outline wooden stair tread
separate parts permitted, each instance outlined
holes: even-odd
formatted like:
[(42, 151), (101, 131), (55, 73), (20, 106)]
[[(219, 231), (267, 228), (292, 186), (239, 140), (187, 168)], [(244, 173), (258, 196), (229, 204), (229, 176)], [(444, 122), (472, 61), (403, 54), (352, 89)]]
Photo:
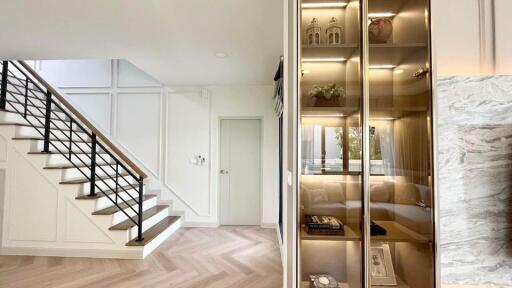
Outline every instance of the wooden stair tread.
[(143, 233), (143, 238), (145, 238), (141, 241), (136, 241), (136, 239), (134, 239), (130, 241), (125, 245), (128, 246), (144, 246), (150, 242), (154, 239), (161, 233), (180, 219), (180, 216), (169, 216), (164, 219), (150, 228), (144, 232)]
[[(109, 196), (115, 194), (115, 193), (114, 189), (110, 189), (103, 192), (98, 191), (95, 196), (83, 195), (75, 197), (75, 199), (80, 200), (85, 200), (98, 199), (106, 196), (107, 195)], [(135, 186), (137, 189), (138, 184), (134, 184), (134, 186), (126, 185), (127, 186), (122, 186), (116, 189), (117, 192), (120, 193), (134, 189)], [(124, 189), (124, 190), (122, 189), (123, 187)]]
[[(67, 185), (70, 184), (81, 184), (88, 183), (90, 180), (86, 178), (78, 178), (80, 179), (68, 180), (59, 182), (59, 184)], [(96, 180), (108, 180), (115, 179), (115, 175), (107, 175), (99, 177), (97, 176), (96, 175)], [(125, 172), (118, 174), (121, 176), (129, 176), (129, 173)]]
[[(157, 205), (145, 211), (144, 211), (142, 216), (143, 220), (144, 221), (148, 219), (169, 207), (168, 205)], [(135, 227), (135, 223), (129, 219), (126, 219), (126, 220), (119, 223), (115, 225), (110, 227), (109, 230), (127, 230), (133, 228), (131, 227)], [(137, 221), (137, 218), (133, 220)]]
[[(92, 215), (111, 215), (115, 213), (120, 211), (120, 208), (114, 205), (109, 207), (99, 210), (93, 212)], [(136, 204), (135, 200), (130, 200), (125, 202), (119, 203), (118, 204), (123, 210), (131, 206), (137, 205)], [(147, 195), (147, 194), (143, 196), (143, 201), (145, 201), (156, 197), (156, 195), (151, 194)]]

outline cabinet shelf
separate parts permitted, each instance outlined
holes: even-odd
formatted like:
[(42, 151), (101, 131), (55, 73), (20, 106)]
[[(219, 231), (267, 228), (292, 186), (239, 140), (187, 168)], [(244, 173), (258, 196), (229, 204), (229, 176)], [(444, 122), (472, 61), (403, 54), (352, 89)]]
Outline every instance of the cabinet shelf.
[[(427, 45), (424, 43), (380, 43), (378, 44), (369, 44), (371, 58), (370, 60), (370, 64), (391, 64), (396, 65), (400, 64), (403, 60), (408, 58), (412, 54), (419, 50), (426, 49)], [(303, 45), (302, 48), (302, 53), (304, 58), (315, 58), (341, 57), (347, 59), (351, 58), (355, 52), (359, 50), (359, 44), (326, 45), (320, 45), (313, 46)]]
[[(307, 281), (302, 281), (301, 288), (310, 288), (310, 283)], [(338, 288), (350, 288), (350, 286), (348, 284), (344, 283), (338, 283)]]
[[(410, 288), (410, 286), (406, 284), (405, 283), (402, 279), (397, 276), (396, 275), (397, 281), (397, 285), (391, 287), (398, 288)], [(301, 288), (310, 288), (310, 285), (308, 281), (302, 281), (302, 283)], [(351, 288), (348, 284), (344, 283), (339, 283), (339, 284), (338, 288)], [(372, 285), (370, 286), (373, 288), (388, 288), (391, 286)]]
[[(303, 107), (301, 117), (317, 117), (321, 116), (326, 117), (332, 116), (333, 117), (348, 117), (353, 115), (359, 112), (359, 107)], [(409, 106), (405, 107), (389, 107), (371, 108), (370, 120), (373, 118), (392, 118), (396, 119), (401, 117), (405, 114), (411, 112), (418, 112), (427, 111), (429, 108), (422, 106)]]
[[(372, 236), (372, 242), (403, 242), (426, 243), (431, 243), (430, 239), (394, 221), (373, 221), (388, 231), (386, 236)], [(360, 241), (361, 239), (359, 229), (351, 225), (345, 225), (345, 235), (311, 235), (307, 233), (304, 227), (301, 228), (301, 239), (304, 240), (333, 241)]]

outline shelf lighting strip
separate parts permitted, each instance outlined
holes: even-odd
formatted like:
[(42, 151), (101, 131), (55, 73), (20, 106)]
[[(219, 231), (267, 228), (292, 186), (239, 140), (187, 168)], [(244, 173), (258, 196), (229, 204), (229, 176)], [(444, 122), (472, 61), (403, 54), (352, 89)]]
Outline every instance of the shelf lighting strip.
[(300, 6), (303, 8), (340, 8), (344, 7), (348, 5), (348, 3), (344, 2), (317, 2), (315, 3), (304, 3)]
[(382, 65), (369, 65), (368, 69), (392, 69), (396, 68), (396, 65), (386, 64)]
[(348, 59), (340, 57), (338, 58), (303, 58), (302, 61), (304, 63), (316, 63), (329, 62), (344, 62)]
[(382, 12), (380, 13), (368, 13), (368, 18), (390, 18), (396, 16), (396, 13), (388, 12)]

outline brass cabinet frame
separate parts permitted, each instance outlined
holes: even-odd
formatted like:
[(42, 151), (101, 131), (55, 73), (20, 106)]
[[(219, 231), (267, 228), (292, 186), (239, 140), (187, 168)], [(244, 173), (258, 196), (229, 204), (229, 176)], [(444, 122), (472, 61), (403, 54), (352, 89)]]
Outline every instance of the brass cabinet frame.
[[(360, 222), (363, 226), (361, 230), (361, 260), (361, 283), (363, 288), (371, 288), (368, 260), (370, 241), (370, 206), (369, 195), (370, 157), (368, 148), (370, 144), (369, 129), (369, 81), (368, 77), (369, 69), (369, 38), (364, 36), (368, 34), (368, 25), (362, 19), (368, 19), (368, 0), (359, 0), (360, 48), (361, 93), (360, 102), (361, 126), (363, 127), (362, 158), (362, 189)], [(438, 188), (437, 129), (437, 101), (436, 76), (435, 45), (432, 11), (432, 0), (426, 0), (428, 9), (427, 24), (426, 22), (429, 37), (428, 46), (430, 90), (430, 123), (431, 141), (430, 145), (432, 185), (432, 211), (431, 215), (433, 239), (432, 249), (433, 265), (433, 280), (434, 288), (441, 288), (440, 279), (439, 218)], [(295, 262), (296, 286), (300, 287), (301, 280), (300, 261), (300, 209), (301, 197), (300, 193), (301, 153), (301, 97), (299, 97), (301, 74), (300, 75), (302, 52), (301, 45), (302, 41), (301, 28), (302, 11), (301, 6), (302, 0), (291, 0), (295, 9), (295, 19), (294, 34), (296, 41), (292, 55), (296, 56), (293, 60), (296, 64), (295, 71), (289, 74), (294, 75), (294, 88), (293, 95), (295, 104), (292, 111), (296, 114), (294, 129), (296, 135), (295, 152), (296, 159), (294, 169), (297, 174), (294, 180), (296, 203), (296, 213), (294, 221), (296, 230), (295, 241)]]

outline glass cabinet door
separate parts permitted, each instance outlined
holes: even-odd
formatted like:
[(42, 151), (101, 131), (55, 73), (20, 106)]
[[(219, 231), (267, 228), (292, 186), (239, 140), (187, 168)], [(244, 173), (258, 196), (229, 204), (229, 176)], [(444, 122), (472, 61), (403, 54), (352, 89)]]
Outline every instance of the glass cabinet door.
[(368, 14), (366, 19), (368, 27), (367, 52), (369, 57), (367, 71), (368, 90), (365, 100), (369, 104), (368, 135), (368, 143), (370, 172), (368, 190), (370, 223), (370, 237), (368, 253), (368, 271), (371, 287), (393, 286), (398, 287), (429, 288), (434, 287), (433, 224), (432, 151), (431, 84), (430, 69), (429, 0), (366, 0)]
[[(300, 5), (301, 17), (300, 29), (301, 49), (299, 99), (300, 106), (299, 149), (300, 180), (299, 195), (300, 230), (299, 251), (299, 277), (301, 287), (344, 287), (357, 288), (362, 287), (362, 261), (361, 230), (363, 226), (361, 221), (362, 197), (361, 174), (362, 162), (361, 115), (362, 83), (360, 54), (361, 50), (361, 37), (360, 4), (359, 0), (303, 0)], [(327, 286), (336, 282), (339, 286)]]

